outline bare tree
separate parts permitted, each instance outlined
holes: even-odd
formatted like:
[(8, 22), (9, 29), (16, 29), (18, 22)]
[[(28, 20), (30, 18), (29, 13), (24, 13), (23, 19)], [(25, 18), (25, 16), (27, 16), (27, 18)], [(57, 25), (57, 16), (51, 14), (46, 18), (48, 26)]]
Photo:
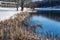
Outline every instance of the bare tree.
[(15, 0), (17, 4), (16, 3), (17, 12), (18, 10), (19, 4), (19, 0)]
[(32, 3), (30, 2), (33, 0), (21, 0), (21, 11), (23, 11), (24, 5), (28, 6), (26, 4)]
[(24, 1), (26, 0), (21, 0), (21, 11), (23, 11), (24, 5)]
[(34, 10), (34, 9), (36, 5), (35, 3), (31, 2), (30, 1), (29, 7)]

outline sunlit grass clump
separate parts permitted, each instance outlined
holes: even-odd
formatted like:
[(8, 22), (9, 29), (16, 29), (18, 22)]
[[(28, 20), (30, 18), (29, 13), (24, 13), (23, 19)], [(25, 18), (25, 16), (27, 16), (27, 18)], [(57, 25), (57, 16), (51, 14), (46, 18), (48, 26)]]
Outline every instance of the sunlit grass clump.
[(10, 17), (10, 19), (2, 21), (0, 21), (0, 40), (4, 40), (2, 39), (9, 40), (35, 40), (36, 38), (36, 40), (40, 38), (36, 35), (37, 34), (32, 31), (31, 33), (31, 31), (27, 31), (26, 28), (22, 23), (23, 22), (28, 19), (28, 13), (24, 12), (22, 12), (18, 14), (13, 15), (15, 16)]

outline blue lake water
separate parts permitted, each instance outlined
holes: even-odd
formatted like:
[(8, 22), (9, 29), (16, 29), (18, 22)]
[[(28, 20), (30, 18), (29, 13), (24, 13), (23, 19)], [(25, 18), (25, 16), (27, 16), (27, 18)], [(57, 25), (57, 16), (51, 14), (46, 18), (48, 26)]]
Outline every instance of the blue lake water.
[[(54, 16), (54, 13), (52, 17), (48, 17), (49, 16), (47, 13), (48, 16), (44, 15), (40, 15), (43, 13), (39, 14), (32, 14), (32, 15), (28, 21), (26, 22), (31, 25), (31, 24), (34, 25), (41, 24), (42, 26), (42, 28), (36, 27), (35, 30), (37, 33), (40, 33), (40, 31), (44, 32), (48, 31), (46, 32), (54, 33), (54, 35), (59, 34), (60, 36), (60, 16), (56, 15), (58, 16)], [(51, 16), (53, 14), (50, 15)], [(44, 14), (45, 14), (45, 13), (44, 12)], [(60, 15), (60, 14), (59, 13), (59, 15)], [(56, 19), (57, 18), (59, 19)], [(58, 22), (58, 20), (59, 20), (59, 21)]]

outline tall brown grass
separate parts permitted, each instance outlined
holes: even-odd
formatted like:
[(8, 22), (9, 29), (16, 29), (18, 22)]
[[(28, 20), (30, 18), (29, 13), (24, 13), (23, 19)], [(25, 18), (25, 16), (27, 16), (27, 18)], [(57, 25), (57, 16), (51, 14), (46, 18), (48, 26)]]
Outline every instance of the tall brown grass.
[[(21, 12), (20, 14), (17, 14), (9, 19), (8, 20), (0, 21), (0, 40), (3, 40), (4, 39), (4, 35), (7, 39), (8, 40), (34, 40), (37, 39), (35, 40), (39, 39), (39, 38), (36, 33), (32, 32), (26, 30), (24, 25), (22, 25), (22, 22), (26, 20), (27, 20), (28, 16), (29, 15), (25, 12)], [(6, 33), (6, 34), (5, 35), (5, 33)]]

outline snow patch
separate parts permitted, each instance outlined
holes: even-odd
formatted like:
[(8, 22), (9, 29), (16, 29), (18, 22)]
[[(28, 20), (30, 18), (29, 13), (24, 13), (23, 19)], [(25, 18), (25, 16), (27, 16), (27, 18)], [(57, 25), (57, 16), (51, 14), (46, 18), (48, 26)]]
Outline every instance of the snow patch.
[[(1, 21), (8, 19), (13, 16), (14, 19), (14, 16), (12, 15), (14, 15), (21, 12), (21, 7), (18, 8), (18, 12), (17, 10), (16, 12), (17, 9), (15, 8), (4, 8), (0, 7), (0, 21), (3, 20)], [(29, 8), (24, 8), (23, 12), (31, 12), (31, 9)]]

